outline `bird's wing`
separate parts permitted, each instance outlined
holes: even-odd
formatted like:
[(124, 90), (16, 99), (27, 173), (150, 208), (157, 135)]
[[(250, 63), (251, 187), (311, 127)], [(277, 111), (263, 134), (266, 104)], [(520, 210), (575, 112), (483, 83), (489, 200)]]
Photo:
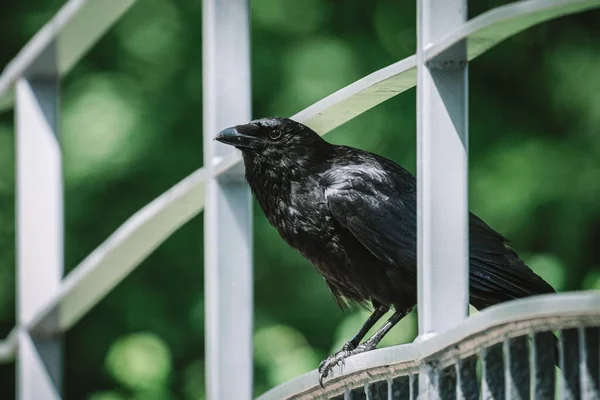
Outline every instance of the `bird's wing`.
[(510, 246), (508, 240), (491, 228), (474, 214), (470, 214), (469, 234), (470, 260), (470, 274), (471, 296), (477, 298), (486, 306), (513, 298), (519, 298), (544, 293), (551, 293), (555, 290), (528, 267), (518, 256)]
[(416, 262), (416, 195), (414, 189), (410, 188), (404, 193), (400, 193), (396, 180), (391, 176), (382, 173), (376, 170), (349, 168), (339, 168), (328, 173), (322, 180), (325, 187), (325, 195), (328, 207), (331, 213), (343, 227), (347, 229), (373, 254), (380, 260), (393, 265), (414, 269)]
[[(330, 212), (344, 228), (348, 229), (367, 249), (379, 259), (389, 264), (414, 270), (417, 262), (416, 245), (416, 194), (414, 190), (399, 189), (398, 180), (394, 174), (386, 175), (377, 170), (345, 169), (333, 170), (325, 176), (325, 194)], [(479, 308), (507, 300), (536, 294), (553, 292), (553, 288), (532, 271), (517, 255), (503, 236), (496, 232), (474, 214), (470, 214), (469, 226), (470, 274), (471, 297), (478, 300)]]

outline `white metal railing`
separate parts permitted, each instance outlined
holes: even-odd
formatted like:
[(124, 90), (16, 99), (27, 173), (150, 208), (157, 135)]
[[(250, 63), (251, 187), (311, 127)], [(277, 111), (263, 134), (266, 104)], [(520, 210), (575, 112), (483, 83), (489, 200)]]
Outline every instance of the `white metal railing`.
[[(204, 252), (206, 327), (206, 360), (209, 370), (206, 381), (206, 396), (211, 399), (250, 399), (252, 395), (252, 329), (253, 325), (252, 266), (252, 223), (251, 194), (241, 168), (229, 170), (226, 174), (217, 174), (218, 166), (211, 163), (215, 159), (233, 154), (236, 150), (213, 140), (217, 133), (226, 127), (249, 121), (251, 117), (249, 14), (247, 0), (203, 0), (203, 50), (204, 158), (210, 177), (206, 184), (204, 223), (205, 238)], [(235, 243), (236, 250), (232, 251), (231, 243)]]
[[(55, 132), (59, 116), (57, 87), (60, 78), (69, 72), (98, 38), (134, 4), (136, 0), (69, 0), (49, 23), (40, 30), (0, 75), (0, 111), (15, 105), (18, 155), (18, 294), (19, 298), (18, 325), (0, 345), (0, 360), (9, 361), (18, 356), (19, 399), (60, 398), (60, 375), (61, 349), (58, 336), (73, 325), (178, 228), (205, 208), (207, 328), (209, 398), (220, 398), (231, 393), (239, 398), (250, 398), (251, 374), (251, 227), (248, 192), (241, 180), (241, 157), (209, 140), (222, 127), (250, 119), (250, 98), (247, 3), (243, 0), (204, 0), (205, 123), (205, 165), (133, 215), (62, 280), (63, 252), (61, 154)], [(422, 333), (443, 331), (459, 322), (466, 314), (466, 267), (462, 251), (453, 259), (451, 269), (462, 283), (455, 291), (435, 289), (441, 284), (433, 279), (442, 270), (436, 267), (440, 240), (445, 229), (455, 232), (452, 249), (466, 247), (466, 231), (463, 218), (466, 214), (466, 62), (484, 53), (502, 40), (543, 21), (600, 6), (600, 0), (525, 0), (497, 8), (464, 22), (465, 2), (457, 0), (419, 0), (419, 48), (416, 54), (365, 77), (314, 104), (292, 117), (323, 135), (382, 102), (415, 86), (419, 74), (419, 158), (420, 294), (419, 302)], [(446, 196), (459, 218), (447, 221), (432, 193), (445, 178), (457, 183), (450, 199)], [(246, 250), (236, 257), (223, 251), (222, 234), (236, 234)], [(243, 338), (227, 336), (230, 322), (217, 316), (216, 308), (241, 318)], [(219, 274), (221, 268), (239, 277), (234, 293), (226, 303), (222, 292), (228, 287)], [(235, 361), (236, 368), (232, 369), (231, 349), (241, 352)], [(227, 386), (231, 381), (244, 382), (238, 390)], [(443, 92), (447, 89), (460, 97), (451, 99)], [(460, 159), (456, 169), (443, 169)], [(458, 313), (447, 312), (458, 303)], [(230, 373), (226, 381), (222, 374), (226, 369)], [(40, 263), (38, 256), (52, 261)], [(41, 186), (39, 176), (48, 178)], [(442, 125), (429, 125), (435, 119)], [(439, 81), (451, 80), (441, 87)], [(27, 279), (31, 276), (48, 279)]]
[(434, 333), (442, 332), (462, 322), (468, 315), (469, 292), (468, 279), (468, 175), (468, 147), (467, 60), (466, 43), (462, 38), (434, 58), (427, 58), (426, 50), (429, 45), (444, 38), (448, 33), (463, 27), (467, 16), (467, 0), (422, 0), (417, 3), (417, 212), (417, 263), (420, 267), (417, 272), (418, 294), (418, 326), (421, 340)]
[[(400, 376), (419, 375), (419, 370), (424, 361), (432, 359), (447, 365), (467, 358), (494, 344), (501, 343), (513, 338), (550, 329), (555, 330), (593, 326), (597, 335), (595, 345), (590, 348), (591, 356), (596, 356), (596, 363), (591, 372), (599, 375), (598, 362), (600, 355), (598, 344), (600, 337), (600, 295), (596, 292), (580, 292), (537, 296), (533, 298), (517, 300), (491, 307), (484, 312), (477, 313), (461, 324), (427, 340), (403, 345), (378, 349), (346, 359), (343, 369), (338, 368), (334, 377), (323, 389), (319, 384), (319, 371), (312, 371), (276, 387), (262, 395), (256, 400), (268, 400), (330, 398), (353, 391), (359, 392), (370, 384), (383, 381)], [(575, 398), (592, 399), (597, 397), (580, 397), (577, 392), (571, 397), (566, 396), (564, 383), (557, 398)], [(390, 399), (416, 399), (414, 393), (398, 396), (390, 394)], [(554, 376), (553, 352), (546, 348), (542, 350), (550, 355), (550, 367)], [(484, 392), (483, 399), (504, 399), (504, 396), (496, 396)], [(585, 361), (585, 357), (577, 357), (572, 361), (577, 366)], [(600, 395), (599, 387), (595, 386), (589, 391), (596, 396)], [(500, 361), (500, 367), (509, 369), (510, 364)], [(539, 377), (533, 377), (533, 382), (539, 384), (548, 384), (540, 381)], [(533, 397), (542, 400), (556, 397)], [(585, 373), (574, 377), (585, 379)], [(448, 398), (478, 398), (469, 396)], [(511, 399), (530, 397), (509, 397)], [(558, 376), (563, 377), (567, 372), (562, 373)], [(530, 372), (519, 371), (524, 375)], [(525, 352), (525, 359), (530, 356)], [(505, 380), (500, 375), (500, 382)], [(428, 397), (423, 398), (440, 398), (434, 396)], [(419, 388), (419, 395), (423, 391)]]

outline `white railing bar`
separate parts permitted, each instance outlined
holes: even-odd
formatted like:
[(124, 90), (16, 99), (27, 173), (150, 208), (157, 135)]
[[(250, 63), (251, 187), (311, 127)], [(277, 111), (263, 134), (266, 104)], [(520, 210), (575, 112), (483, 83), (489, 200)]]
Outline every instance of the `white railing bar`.
[[(56, 47), (51, 43), (37, 58), (25, 77), (20, 78), (16, 85), (15, 125), (16, 129), (16, 211), (17, 239), (17, 326), (26, 326), (35, 316), (37, 311), (51, 300), (59, 290), (63, 274), (64, 254), (62, 150), (59, 141), (59, 83), (56, 68)], [(41, 338), (19, 329), (18, 335), (19, 361), (17, 365), (17, 398), (21, 400), (56, 399), (61, 398), (62, 366), (62, 341), (60, 335)], [(57, 320), (52, 315), (47, 321), (48, 329), (54, 329)]]
[[(468, 186), (468, 70), (465, 42), (457, 43), (434, 60), (426, 61), (424, 53), (427, 45), (438, 40), (457, 27), (464, 26), (467, 16), (467, 0), (417, 0), (417, 7), (417, 242), (417, 299), (419, 340), (425, 340), (429, 335), (441, 333), (458, 325), (467, 318), (469, 305)], [(438, 393), (436, 380), (429, 380), (428, 365), (422, 365), (419, 377), (419, 394), (425, 398), (434, 397)]]
[(529, 0), (527, 1), (519, 1), (492, 9), (470, 20), (439, 40), (429, 46), (426, 50), (425, 57), (429, 61), (462, 40), (467, 38), (467, 51), (468, 59), (472, 60), (504, 40), (534, 25), (559, 17), (588, 10), (600, 6), (600, 0)]
[(14, 102), (14, 86), (17, 80), (27, 72), (34, 64), (38, 57), (54, 43), (56, 44), (57, 59), (56, 59), (59, 77), (68, 73), (71, 69), (98, 39), (134, 4), (136, 0), (68, 0), (49, 22), (43, 26), (6, 67), (0, 76), (0, 112), (10, 108)]
[(229, 172), (229, 176), (220, 176), (214, 173), (214, 159), (236, 153), (235, 149), (213, 140), (219, 131), (230, 126), (247, 122), (251, 117), (250, 35), (248, 0), (203, 0), (202, 26), (203, 52), (203, 143), (204, 161), (210, 171), (210, 177), (206, 184), (204, 222), (204, 289), (206, 324), (205, 328), (206, 380), (206, 398), (211, 399), (233, 399), (248, 400), (252, 398), (253, 367), (252, 347), (253, 317), (253, 245), (251, 192), (244, 179), (242, 167)]
[(18, 346), (17, 345), (17, 335), (18, 331), (16, 327), (9, 332), (6, 338), (0, 341), (0, 363), (4, 363), (9, 362), (14, 360), (16, 355)]
[[(378, 349), (351, 357), (345, 360), (345, 364), (334, 369), (332, 376), (337, 381), (344, 380), (360, 373), (382, 367), (388, 368), (400, 364), (414, 362), (432, 357), (450, 348), (461, 341), (484, 334), (491, 329), (509, 324), (530, 321), (541, 321), (548, 318), (561, 317), (600, 317), (600, 294), (596, 291), (542, 295), (511, 301), (493, 306), (470, 317), (458, 326), (425, 341), (399, 345)], [(318, 371), (314, 370), (284, 383), (262, 394), (256, 400), (282, 400), (311, 391), (311, 395), (317, 396), (322, 393), (320, 388)], [(325, 390), (329, 389), (327, 384)]]
[(460, 43), (443, 54), (441, 62), (426, 61), (423, 53), (426, 45), (437, 40), (456, 26), (462, 25), (467, 15), (466, 0), (418, 0), (417, 43), (420, 48), (417, 54), (418, 72), (417, 95), (417, 226), (419, 335), (442, 332), (458, 324), (467, 317), (469, 300), (468, 271), (468, 129), (468, 81), (465, 43)]
[(370, 74), (315, 103), (290, 118), (301, 122), (320, 134), (325, 134), (379, 104), (415, 86), (416, 82), (416, 59), (413, 55)]

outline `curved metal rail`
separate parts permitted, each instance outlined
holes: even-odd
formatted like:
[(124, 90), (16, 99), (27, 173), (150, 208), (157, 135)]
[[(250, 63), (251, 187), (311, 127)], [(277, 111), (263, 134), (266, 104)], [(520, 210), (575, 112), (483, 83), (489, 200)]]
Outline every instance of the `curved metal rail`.
[[(112, 24), (128, 11), (136, 0), (73, 0), (66, 3), (50, 21), (28, 42), (14, 59), (5, 67), (0, 78), (0, 112), (10, 108), (14, 101), (14, 85), (19, 78), (30, 72), (32, 66), (38, 58), (46, 56), (47, 50), (55, 46), (57, 51), (56, 58), (53, 62), (56, 66), (59, 76), (65, 76), (71, 69)], [(47, 71), (34, 71), (43, 74)]]
[[(508, 343), (507, 347), (519, 345), (513, 339), (553, 330), (563, 331), (580, 328), (600, 328), (600, 292), (581, 292), (540, 296), (513, 301), (492, 307), (469, 318), (458, 327), (420, 342), (373, 350), (347, 359), (344, 366), (336, 368), (332, 378), (325, 381), (325, 389), (320, 387), (316, 370), (280, 385), (260, 396), (257, 400), (332, 398), (342, 395), (372, 390), (382, 382), (385, 390), (390, 390), (396, 378), (403, 382), (414, 381), (422, 364), (434, 364), (438, 370), (453, 366), (496, 346), (500, 346), (501, 372), (510, 373), (506, 352), (502, 349), (503, 343)], [(584, 374), (587, 363), (591, 366), (591, 375), (594, 380), (591, 384), (579, 384), (579, 390), (588, 390), (598, 396), (598, 383), (600, 356), (598, 344), (600, 340), (600, 329), (594, 329), (595, 337), (587, 340), (587, 346), (581, 346), (574, 359), (561, 361), (563, 373), (573, 369), (572, 363), (582, 371), (575, 378), (583, 381), (590, 378)], [(554, 354), (546, 348), (545, 366), (549, 365), (554, 375), (554, 364), (550, 358)], [(414, 398), (415, 386), (403, 395), (391, 398)], [(480, 389), (485, 390), (514, 390), (505, 380), (502, 388)], [(525, 349), (520, 358), (529, 360)], [(387, 391), (385, 397), (377, 397), (371, 393), (371, 398), (387, 398)], [(564, 348), (564, 334), (560, 341)], [(534, 382), (533, 387), (540, 383)]]

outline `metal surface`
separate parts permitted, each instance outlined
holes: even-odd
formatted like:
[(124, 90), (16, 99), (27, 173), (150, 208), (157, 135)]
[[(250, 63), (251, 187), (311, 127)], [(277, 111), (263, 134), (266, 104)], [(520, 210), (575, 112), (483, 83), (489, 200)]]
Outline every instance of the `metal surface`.
[[(347, 381), (357, 385), (362, 381), (366, 382), (375, 381), (395, 374), (399, 375), (414, 371), (420, 361), (434, 359), (443, 363), (452, 362), (457, 358), (466, 358), (476, 354), (480, 346), (491, 343), (490, 347), (496, 343), (496, 366), (502, 378), (504, 372), (502, 339), (527, 335), (530, 331), (552, 329), (565, 325), (581, 325), (582, 322), (600, 324), (600, 295), (597, 291), (538, 296), (517, 300), (491, 307), (470, 317), (458, 326), (424, 341), (378, 349), (351, 357), (345, 360), (345, 365), (334, 369), (332, 378), (327, 380), (324, 391), (319, 385), (317, 371), (310, 372), (267, 391), (257, 400), (306, 399), (331, 393), (335, 394)], [(503, 379), (494, 387), (494, 391), (504, 392), (505, 385)], [(445, 353), (448, 358), (443, 357)]]
[[(58, 290), (62, 278), (64, 257), (62, 156), (58, 136), (59, 87), (57, 74), (51, 76), (52, 71), (56, 72), (56, 62), (54, 47), (50, 46), (38, 60), (44, 65), (34, 65), (36, 71), (44, 71), (38, 75), (32, 75), (19, 79), (16, 86), (16, 111), (17, 197), (17, 302), (19, 326), (25, 327)], [(19, 357), (17, 364), (17, 397), (22, 400), (59, 399), (61, 390), (62, 356), (61, 336), (33, 337), (24, 329), (19, 329), (18, 336)], [(44, 325), (45, 330), (55, 331), (56, 318), (49, 318)]]
[(204, 159), (211, 176), (206, 187), (206, 207), (204, 215), (205, 290), (206, 324), (205, 351), (207, 356), (206, 365), (206, 391), (208, 399), (252, 399), (252, 352), (253, 303), (252, 240), (252, 223), (251, 194), (240, 169), (234, 174), (216, 176), (213, 160), (234, 153), (234, 149), (213, 140), (215, 135), (226, 127), (247, 122), (251, 119), (249, 17), (247, 0), (203, 0), (203, 49)]
[(411, 56), (373, 73), (355, 82), (310, 106), (290, 118), (300, 122), (321, 134), (325, 134), (379, 104), (415, 86), (416, 82), (416, 56)]
[(417, 164), (418, 288), (419, 334), (439, 333), (457, 325), (468, 316), (468, 230), (467, 171), (468, 167), (467, 74), (466, 53), (464, 43), (460, 42), (440, 55), (435, 60), (425, 61), (424, 48), (465, 23), (467, 13), (465, 0), (418, 0), (417, 64), (418, 74), (417, 97)]
[(13, 105), (14, 95), (13, 90), (15, 84), (20, 77), (33, 72), (38, 75), (54, 71), (44, 71), (45, 63), (38, 63), (38, 58), (52, 46), (56, 45), (56, 66), (59, 77), (67, 74), (70, 70), (99, 38), (134, 4), (136, 0), (69, 0), (48, 23), (39, 30), (36, 34), (6, 67), (0, 76), (0, 112), (9, 108)]
[(460, 41), (466, 38), (468, 60), (472, 60), (504, 40), (530, 27), (555, 18), (591, 9), (600, 6), (600, 0), (531, 0), (529, 1), (516, 1), (506, 5), (495, 8), (476, 17), (446, 35), (426, 49), (426, 59), (431, 60)]
[(409, 374), (410, 382), (410, 396), (411, 400), (417, 400), (419, 395), (419, 379), (418, 374)]
[(17, 362), (17, 394), (16, 398), (20, 400), (61, 400), (60, 375), (62, 375), (61, 362), (62, 357), (61, 350), (55, 340), (41, 341), (33, 339), (25, 329), (18, 332), (19, 355)]
[(4, 363), (13, 361), (15, 359), (17, 346), (17, 332), (18, 334), (17, 328), (13, 328), (4, 340), (0, 341), (0, 363)]

